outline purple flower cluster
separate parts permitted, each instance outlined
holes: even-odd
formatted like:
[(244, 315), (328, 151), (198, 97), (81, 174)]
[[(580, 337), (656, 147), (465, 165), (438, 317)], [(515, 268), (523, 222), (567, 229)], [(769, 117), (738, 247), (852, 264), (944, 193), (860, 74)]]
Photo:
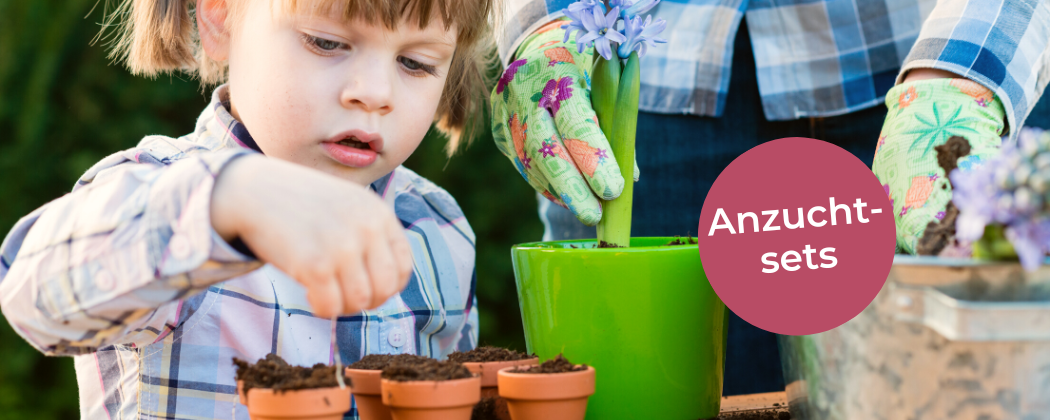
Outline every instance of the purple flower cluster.
[[(562, 11), (572, 21), (568, 24), (561, 27), (566, 30), (563, 42), (567, 42), (573, 32), (577, 32), (576, 39), (578, 51), (582, 53), (583, 49), (592, 45), (601, 56), (607, 60), (612, 60), (614, 49), (618, 58), (627, 59), (632, 52), (637, 50), (640, 56), (644, 56), (648, 47), (658, 43), (667, 43), (665, 39), (656, 36), (666, 28), (666, 21), (658, 18), (654, 22), (648, 14), (644, 21), (639, 15), (650, 10), (658, 4), (661, 0), (610, 0), (608, 9), (601, 0), (579, 0)], [(613, 43), (619, 46), (614, 48)]]
[(1033, 128), (1023, 128), (1016, 143), (1003, 143), (1001, 154), (968, 171), (956, 169), (949, 175), (954, 189), (952, 201), (960, 212), (956, 224), (956, 237), (963, 241), (976, 241), (981, 238), (988, 224), (1000, 224), (1006, 226), (1005, 236), (1014, 247), (1025, 270), (1034, 270), (1039, 267), (1050, 248), (1050, 170), (1050, 132)]

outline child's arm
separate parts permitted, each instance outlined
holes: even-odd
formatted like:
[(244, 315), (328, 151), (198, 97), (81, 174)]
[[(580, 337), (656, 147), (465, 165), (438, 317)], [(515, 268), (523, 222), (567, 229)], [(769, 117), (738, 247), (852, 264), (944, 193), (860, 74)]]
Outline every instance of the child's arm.
[[(399, 225), (390, 210), (369, 190), (312, 170), (240, 150), (210, 152), (178, 139), (159, 139), (109, 157), (90, 169), (71, 193), (49, 203), (19, 221), (0, 247), (0, 306), (15, 329), (35, 347), (51, 355), (82, 354), (113, 344), (148, 345), (186, 319), (180, 315), (179, 302), (211, 285), (256, 269), (262, 264), (236, 252), (222, 238), (242, 237), (258, 256), (302, 281), (318, 314), (324, 316), (377, 306), (402, 287), (411, 270), (410, 252)], [(395, 225), (401, 238), (390, 238), (388, 226)]]
[[(200, 153), (200, 148), (177, 139), (154, 137), (145, 139), (139, 147), (109, 156), (87, 171), (71, 193), (50, 202), (18, 221), (0, 247), (0, 307), (16, 331), (41, 351), (53, 355), (83, 354), (111, 344), (146, 345), (178, 326), (178, 301), (203, 290), (213, 283), (251, 271), (262, 264), (231, 249), (211, 228), (209, 218), (210, 194), (217, 174), (229, 162), (250, 152), (243, 150)], [(171, 162), (181, 154), (193, 155)]]

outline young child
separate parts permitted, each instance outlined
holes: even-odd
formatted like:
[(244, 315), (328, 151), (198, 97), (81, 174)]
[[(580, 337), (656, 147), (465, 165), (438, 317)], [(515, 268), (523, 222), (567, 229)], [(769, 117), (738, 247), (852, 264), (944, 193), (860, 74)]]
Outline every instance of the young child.
[(474, 236), (452, 196), (401, 165), (417, 147), (434, 121), (450, 134), (452, 152), (469, 114), (483, 102), (490, 0), (129, 0), (116, 12), (128, 25), (115, 54), (125, 58), (133, 72), (150, 75), (177, 69), (193, 71), (205, 82), (229, 81), (215, 90), (193, 133), (179, 138), (148, 136), (137, 147), (107, 157), (86, 172), (71, 192), (19, 220), (0, 247), (0, 308), (21, 336), (46, 354), (74, 356), (83, 418), (168, 418), (191, 419), (248, 417), (237, 401), (232, 357), (254, 360), (274, 352), (293, 364), (333, 363), (332, 333), (343, 362), (350, 363), (369, 353), (414, 353), (438, 358), (475, 347), (478, 328), (474, 294)]

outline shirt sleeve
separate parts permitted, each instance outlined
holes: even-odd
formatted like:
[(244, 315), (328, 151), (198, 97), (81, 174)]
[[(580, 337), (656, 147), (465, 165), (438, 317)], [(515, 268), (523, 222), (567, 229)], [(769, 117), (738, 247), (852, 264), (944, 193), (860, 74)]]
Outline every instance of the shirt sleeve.
[(944, 0), (938, 2), (924, 23), (918, 38), (906, 59), (897, 80), (899, 85), (907, 71), (917, 68), (934, 68), (948, 71), (964, 76), (992, 90), (1005, 107), (1010, 139), (1015, 139), (1019, 129), (1044, 90), (1050, 75), (1050, 3), (1028, 0)]
[(146, 346), (178, 326), (180, 301), (222, 280), (238, 276), (260, 267), (262, 263), (235, 250), (215, 232), (210, 223), (210, 198), (216, 176), (231, 160), (253, 152), (246, 149), (214, 151), (195, 149), (192, 143), (177, 139), (161, 138), (144, 142), (137, 148), (111, 155), (88, 170), (71, 193), (48, 203), (17, 222), (0, 247), (0, 307), (16, 331), (34, 346), (49, 355), (74, 355), (94, 352), (97, 348), (115, 344)]
[(501, 20), (496, 32), (498, 50), (502, 64), (505, 69), (517, 49), (527, 36), (545, 24), (564, 15), (561, 11), (573, 1), (561, 0), (507, 0), (503, 5), (503, 11)]

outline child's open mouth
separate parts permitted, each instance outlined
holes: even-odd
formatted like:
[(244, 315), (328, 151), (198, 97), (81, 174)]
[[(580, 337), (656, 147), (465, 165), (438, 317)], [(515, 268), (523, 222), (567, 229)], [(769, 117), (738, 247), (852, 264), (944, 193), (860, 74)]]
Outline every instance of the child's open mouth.
[(361, 142), (355, 138), (347, 138), (336, 143), (359, 149), (365, 149), (372, 150), (368, 143)]
[(383, 138), (377, 133), (370, 133), (356, 129), (341, 133), (322, 143), (322, 147), (330, 157), (343, 165), (360, 168), (367, 167), (376, 161), (378, 154), (382, 150)]

